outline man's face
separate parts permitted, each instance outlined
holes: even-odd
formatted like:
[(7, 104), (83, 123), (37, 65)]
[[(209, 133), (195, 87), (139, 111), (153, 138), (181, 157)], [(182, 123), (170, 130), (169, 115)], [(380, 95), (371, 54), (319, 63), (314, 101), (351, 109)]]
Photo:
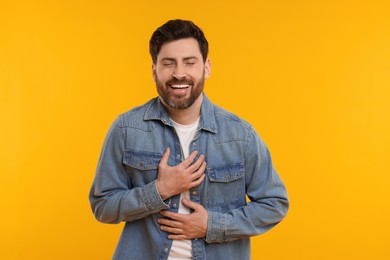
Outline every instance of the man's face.
[(204, 64), (202, 55), (200, 51), (198, 42), (193, 38), (184, 38), (163, 44), (157, 57), (156, 63), (152, 65), (153, 76), (157, 89), (159, 95), (165, 104), (174, 109), (185, 109), (190, 107), (199, 97), (203, 91), (204, 85), (204, 80), (209, 77), (210, 71), (210, 63), (208, 59)]

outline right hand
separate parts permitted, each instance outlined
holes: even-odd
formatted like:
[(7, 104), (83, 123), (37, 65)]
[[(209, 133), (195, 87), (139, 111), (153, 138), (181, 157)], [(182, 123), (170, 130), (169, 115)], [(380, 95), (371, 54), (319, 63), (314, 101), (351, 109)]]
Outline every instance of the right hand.
[(158, 166), (157, 188), (160, 195), (163, 200), (188, 190), (201, 184), (205, 178), (204, 172), (206, 168), (206, 163), (204, 160), (204, 155), (200, 155), (198, 159), (192, 164), (198, 153), (197, 151), (193, 151), (186, 159), (176, 166), (172, 167), (168, 165), (168, 159), (170, 154), (170, 150), (171, 149), (167, 148), (163, 155), (161, 160)]

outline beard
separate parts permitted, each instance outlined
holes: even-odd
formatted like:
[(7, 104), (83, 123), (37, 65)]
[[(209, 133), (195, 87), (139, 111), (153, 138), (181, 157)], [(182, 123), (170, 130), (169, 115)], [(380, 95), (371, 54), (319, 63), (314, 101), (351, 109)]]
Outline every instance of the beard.
[[(198, 98), (202, 94), (204, 87), (204, 82), (205, 78), (204, 74), (196, 85), (192, 80), (184, 79), (179, 80), (174, 78), (166, 82), (165, 84), (156, 77), (156, 84), (157, 90), (160, 96), (164, 102), (166, 104), (173, 109), (183, 110), (188, 108), (193, 105), (193, 104)], [(170, 86), (175, 84), (186, 84), (190, 85), (190, 91), (189, 95), (177, 95), (172, 92)]]

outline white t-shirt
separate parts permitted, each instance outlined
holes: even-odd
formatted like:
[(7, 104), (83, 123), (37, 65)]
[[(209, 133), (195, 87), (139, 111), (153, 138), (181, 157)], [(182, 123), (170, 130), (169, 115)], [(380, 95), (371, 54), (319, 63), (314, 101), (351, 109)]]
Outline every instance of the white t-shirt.
[[(190, 144), (194, 138), (199, 124), (199, 117), (193, 124), (189, 125), (181, 125), (177, 123), (172, 120), (175, 129), (178, 135), (180, 142), (184, 158), (187, 158), (189, 155), (189, 150)], [(191, 240), (174, 240), (168, 257), (169, 260), (173, 260), (192, 259), (192, 244)], [(190, 209), (186, 207), (182, 203), (182, 198), (190, 199), (189, 191), (181, 193), (180, 202), (178, 212), (182, 214), (190, 214)]]

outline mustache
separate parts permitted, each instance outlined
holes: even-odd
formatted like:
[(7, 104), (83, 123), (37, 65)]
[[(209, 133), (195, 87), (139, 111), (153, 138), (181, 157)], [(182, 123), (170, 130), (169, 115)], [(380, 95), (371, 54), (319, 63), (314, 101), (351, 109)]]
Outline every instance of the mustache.
[(166, 85), (193, 85), (193, 82), (191, 80), (185, 79), (176, 79), (174, 78), (166, 82)]

